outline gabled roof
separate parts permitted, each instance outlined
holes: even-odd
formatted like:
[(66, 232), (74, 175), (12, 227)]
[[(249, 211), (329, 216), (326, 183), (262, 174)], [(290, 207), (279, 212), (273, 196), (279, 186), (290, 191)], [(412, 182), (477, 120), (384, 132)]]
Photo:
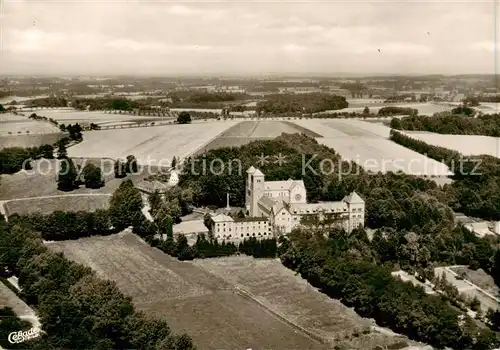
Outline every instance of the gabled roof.
[(247, 174), (252, 174), (254, 173), (256, 169), (252, 166), (247, 170)]
[(220, 213), (222, 214), (215, 214), (217, 215), (211, 214), (211, 217), (212, 221), (216, 223), (221, 222), (232, 222), (234, 221), (230, 216)]
[(282, 190), (290, 190), (297, 186), (301, 186), (305, 188), (303, 181), (304, 180), (292, 180), (290, 179), (286, 181), (266, 181), (265, 184), (265, 190), (275, 191)]
[(344, 197), (343, 201), (350, 204), (359, 204), (364, 203), (364, 200), (354, 191), (347, 195), (349, 196)]
[(255, 176), (260, 176), (264, 177), (264, 174), (258, 169), (256, 169), (253, 174)]
[(276, 204), (276, 201), (270, 197), (266, 196), (264, 196), (259, 199), (258, 204), (259, 205), (263, 206), (266, 210), (270, 211), (272, 207)]

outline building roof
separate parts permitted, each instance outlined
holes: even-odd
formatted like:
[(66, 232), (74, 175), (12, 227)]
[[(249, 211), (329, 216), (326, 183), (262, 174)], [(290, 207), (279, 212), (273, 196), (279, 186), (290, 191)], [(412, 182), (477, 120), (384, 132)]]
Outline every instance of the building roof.
[(297, 186), (301, 186), (305, 188), (303, 180), (296, 180), (288, 179), (290, 180), (282, 181), (266, 181), (265, 184), (265, 190), (271, 191), (286, 190), (290, 190)]
[(247, 174), (252, 174), (254, 173), (256, 169), (252, 166), (247, 170)]
[(236, 218), (235, 217), (234, 222), (251, 222), (264, 221), (268, 221), (268, 218), (264, 217), (246, 217), (244, 218)]
[(255, 176), (260, 176), (264, 177), (264, 174), (258, 169), (256, 169), (253, 174)]
[(294, 203), (290, 204), (290, 209), (289, 209), (292, 214), (311, 214), (319, 212), (338, 212), (342, 213), (347, 208), (344, 202), (323, 202), (319, 203)]
[(347, 196), (342, 200), (350, 204), (359, 204), (364, 203), (364, 200), (354, 191)]
[(276, 199), (275, 201), (272, 197), (266, 196), (264, 196), (260, 198), (258, 202), (258, 205), (263, 206), (269, 212), (276, 203)]
[(151, 193), (157, 191), (161, 193), (166, 191), (170, 187), (169, 184), (164, 183), (157, 180), (149, 181), (143, 180), (137, 184), (135, 187), (144, 192)]
[(182, 222), (178, 224), (173, 225), (173, 233), (176, 234), (203, 233), (208, 233), (208, 229), (205, 225), (203, 221), (204, 220), (191, 220), (193, 221), (188, 221)]
[(231, 222), (235, 221), (229, 216), (222, 213), (218, 214), (211, 214), (211, 218), (215, 223), (224, 222)]

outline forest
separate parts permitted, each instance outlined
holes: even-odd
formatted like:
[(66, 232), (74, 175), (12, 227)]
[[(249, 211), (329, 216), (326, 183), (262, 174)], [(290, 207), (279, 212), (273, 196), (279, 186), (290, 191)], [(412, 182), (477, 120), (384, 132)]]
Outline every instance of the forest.
[(257, 114), (280, 113), (291, 113), (295, 112), (308, 113), (314, 113), (329, 110), (335, 110), (349, 107), (345, 97), (322, 93), (305, 93), (303, 94), (273, 94), (265, 96), (265, 101), (261, 101), (257, 103), (256, 110)]
[(475, 118), (449, 112), (438, 113), (431, 117), (419, 115), (404, 117), (400, 119), (396, 118), (391, 120), (391, 128), (399, 130), (420, 131), (425, 131), (443, 134), (468, 135), (482, 135), (487, 136), (500, 137), (500, 114), (495, 114), (479, 115)]

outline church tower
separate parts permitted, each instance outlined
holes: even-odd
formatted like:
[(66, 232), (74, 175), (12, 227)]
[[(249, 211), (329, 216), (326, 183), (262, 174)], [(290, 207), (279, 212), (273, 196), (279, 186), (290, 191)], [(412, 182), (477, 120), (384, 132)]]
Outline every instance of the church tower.
[(245, 185), (245, 208), (249, 216), (251, 212), (252, 203), (252, 199), (251, 195), (252, 191), (252, 176), (256, 169), (252, 166), (247, 170), (247, 177)]
[(252, 199), (252, 206), (250, 212), (250, 217), (255, 217), (260, 216), (258, 205), (259, 200), (264, 196), (265, 188), (265, 177), (263, 173), (258, 169), (256, 169), (252, 176), (252, 189), (251, 193)]

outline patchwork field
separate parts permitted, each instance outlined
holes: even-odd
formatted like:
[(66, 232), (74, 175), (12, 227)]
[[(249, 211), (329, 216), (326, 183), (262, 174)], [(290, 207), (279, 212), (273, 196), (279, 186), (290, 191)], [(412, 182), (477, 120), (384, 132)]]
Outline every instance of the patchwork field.
[[(10, 175), (1, 175), (0, 184), (0, 200), (7, 200), (34, 197), (40, 197), (60, 195), (66, 195), (69, 193), (57, 190), (57, 186), (56, 182), (58, 169), (57, 160), (49, 160), (44, 159), (32, 162), (33, 169), (28, 171), (23, 171)], [(114, 161), (105, 159), (87, 159), (86, 162), (101, 167), (105, 178), (105, 186), (99, 189), (88, 189), (83, 186), (71, 192), (71, 194), (87, 194), (91, 193), (110, 194), (116, 189), (123, 180), (114, 178)], [(148, 175), (146, 172), (141, 174), (127, 176), (135, 182)], [(82, 159), (73, 159), (76, 165), (84, 165)]]
[(100, 277), (116, 281), (119, 288), (126, 294), (132, 297), (137, 307), (146, 312), (166, 319), (174, 332), (186, 332), (191, 336), (199, 349), (327, 349), (326, 345), (312, 338), (268, 311), (250, 298), (244, 296), (228, 283), (217, 277), (208, 273), (192, 262), (180, 262), (151, 247), (130, 233), (123, 233), (118, 235), (86, 238), (75, 241), (54, 242), (46, 244), (49, 248), (63, 252), (68, 258), (87, 265), (94, 269)]
[(332, 346), (337, 345), (343, 345), (347, 348), (353, 348), (353, 341), (358, 345), (354, 348), (371, 349), (378, 345), (386, 345), (406, 339), (402, 337), (389, 337), (369, 330), (373, 323), (369, 320), (363, 318), (337, 300), (331, 298), (319, 292), (291, 270), (287, 269), (276, 259), (254, 259), (250, 257), (227, 257), (225, 258), (197, 260), (195, 264), (207, 271), (242, 289), (267, 308), (322, 339)]
[(427, 176), (442, 176), (451, 175), (451, 171), (443, 164), (388, 140), (390, 129), (383, 125), (357, 120), (300, 120), (293, 123), (322, 134), (322, 138), (316, 138), (318, 142), (337, 151), (343, 159), (353, 161), (360, 165), (366, 170), (375, 172), (402, 171), (407, 174)]
[(440, 134), (428, 132), (410, 131), (405, 131), (404, 133), (411, 137), (429, 144), (454, 150), (466, 156), (489, 155), (497, 157), (500, 157), (500, 138), (487, 136), (475, 135), (458, 135)]
[(101, 157), (118, 158), (124, 158), (132, 153), (137, 159), (139, 164), (170, 165), (171, 159), (175, 156), (182, 159), (190, 155), (201, 147), (205, 145), (227, 129), (237, 124), (238, 122), (226, 121), (207, 123), (195, 123), (187, 125), (175, 125), (118, 130), (111, 130), (84, 132), (83, 136), (84, 141), (68, 149), (68, 155), (72, 157), (88, 157), (97, 158)]
[(256, 140), (268, 140), (273, 139), (279, 136), (283, 133), (288, 133), (292, 134), (297, 133), (305, 133), (312, 137), (321, 136), (305, 128), (286, 121), (242, 121), (228, 129), (212, 141), (199, 150), (201, 152), (224, 147), (236, 147), (244, 145)]

